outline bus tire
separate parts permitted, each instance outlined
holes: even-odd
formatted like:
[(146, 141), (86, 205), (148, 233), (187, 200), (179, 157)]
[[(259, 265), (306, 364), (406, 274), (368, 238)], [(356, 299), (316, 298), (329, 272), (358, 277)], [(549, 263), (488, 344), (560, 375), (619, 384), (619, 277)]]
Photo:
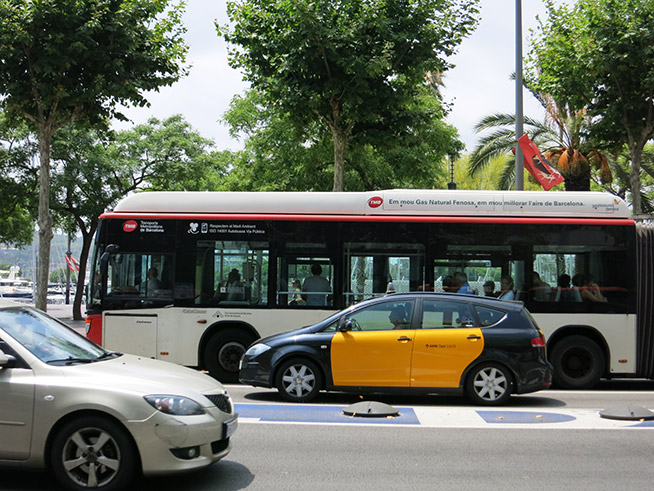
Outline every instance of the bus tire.
[(568, 389), (588, 389), (593, 387), (600, 381), (605, 369), (605, 360), (604, 353), (596, 342), (586, 336), (574, 335), (563, 339), (554, 346), (550, 358), (553, 368), (554, 384), (558, 387)]
[(255, 340), (251, 335), (238, 329), (231, 328), (222, 330), (213, 335), (210, 339), (205, 348), (204, 355), (204, 364), (210, 375), (223, 383), (238, 383), (239, 363), (248, 346)]

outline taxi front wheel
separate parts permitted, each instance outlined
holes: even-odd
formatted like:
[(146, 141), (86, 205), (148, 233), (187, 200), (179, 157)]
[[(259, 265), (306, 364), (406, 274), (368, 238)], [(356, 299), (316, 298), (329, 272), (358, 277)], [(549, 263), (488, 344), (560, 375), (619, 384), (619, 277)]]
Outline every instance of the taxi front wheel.
[(277, 372), (276, 381), (276, 386), (282, 398), (287, 401), (294, 402), (307, 402), (315, 398), (320, 390), (322, 383), (322, 379), (321, 374), (316, 364), (311, 361), (304, 359), (292, 359), (283, 363)]
[(488, 406), (501, 405), (510, 397), (513, 387), (512, 377), (508, 369), (500, 364), (492, 363), (484, 363), (474, 368), (469, 375), (466, 384), (466, 391), (471, 400), (477, 404)]

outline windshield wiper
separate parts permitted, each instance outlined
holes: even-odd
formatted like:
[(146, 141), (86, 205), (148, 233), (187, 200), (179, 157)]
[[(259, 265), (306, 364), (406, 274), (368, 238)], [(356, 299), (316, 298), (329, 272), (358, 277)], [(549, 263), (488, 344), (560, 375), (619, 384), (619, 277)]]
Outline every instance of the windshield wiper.
[(51, 364), (55, 364), (62, 363), (66, 365), (70, 365), (79, 363), (82, 364), (90, 363), (94, 361), (93, 359), (86, 359), (73, 357), (69, 357), (61, 359), (59, 359), (47, 360), (46, 363)]
[(106, 352), (92, 360), (93, 362), (116, 357), (122, 356), (122, 353), (118, 352)]

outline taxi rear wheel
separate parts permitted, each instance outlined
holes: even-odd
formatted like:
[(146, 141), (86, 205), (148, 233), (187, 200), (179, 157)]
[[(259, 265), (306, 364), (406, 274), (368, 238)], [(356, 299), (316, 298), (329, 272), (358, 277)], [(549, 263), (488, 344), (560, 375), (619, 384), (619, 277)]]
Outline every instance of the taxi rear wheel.
[(276, 386), (282, 398), (291, 402), (307, 402), (315, 398), (320, 390), (322, 383), (322, 379), (320, 371), (316, 364), (309, 360), (303, 359), (291, 359), (281, 365), (277, 372), (276, 381)]
[(490, 406), (503, 404), (511, 395), (513, 388), (513, 379), (508, 369), (500, 364), (492, 363), (484, 363), (474, 368), (468, 377), (466, 384), (466, 391), (471, 400), (477, 404)]

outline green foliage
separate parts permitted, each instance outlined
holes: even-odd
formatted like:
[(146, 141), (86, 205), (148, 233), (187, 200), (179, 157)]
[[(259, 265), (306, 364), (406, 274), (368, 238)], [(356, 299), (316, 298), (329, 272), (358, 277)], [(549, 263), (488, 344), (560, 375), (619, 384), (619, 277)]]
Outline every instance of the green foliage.
[(0, 216), (0, 242), (15, 245), (19, 247), (27, 245), (32, 242), (37, 199), (35, 173), (31, 159), (35, 151), (35, 142), (28, 137), (29, 133), (24, 125), (14, 128), (7, 122), (4, 113), (0, 113), (0, 208), (2, 212)]
[(45, 120), (55, 129), (71, 119), (101, 123), (110, 117), (124, 118), (116, 108), (119, 103), (129, 103), (140, 106), (148, 105), (142, 91), (153, 90), (176, 81), (186, 72), (181, 68), (187, 49), (182, 37), (185, 30), (180, 22), (181, 6), (169, 7), (170, 0), (98, 0), (94, 1), (64, 0), (43, 1), (1, 0), (0, 8), (0, 92), (3, 96), (2, 105), (13, 114), (24, 117), (35, 124)]
[[(311, 134), (322, 148), (332, 139), (334, 190), (344, 190), (346, 147), (352, 142), (362, 150), (368, 145), (376, 146), (384, 134), (387, 140), (412, 128), (421, 116), (407, 109), (418, 100), (427, 72), (442, 72), (450, 66), (446, 58), (453, 54), (461, 41), (477, 24), (478, 0), (430, 0), (419, 2), (404, 0), (373, 1), (369, 0), (339, 1), (317, 0), (247, 0), (242, 2), (228, 2), (228, 12), (233, 26), (217, 29), (233, 47), (230, 51), (230, 65), (244, 69), (245, 77), (262, 97), (262, 103), (288, 122), (284, 126), (305, 135)], [(323, 130), (316, 134), (311, 131), (320, 125)]]
[(152, 117), (147, 124), (138, 125), (129, 130), (122, 131), (117, 134), (109, 149), (110, 157), (118, 166), (126, 171), (121, 187), (125, 189), (142, 189), (178, 191), (189, 190), (207, 190), (203, 186), (207, 178), (214, 175), (224, 175), (225, 170), (216, 153), (209, 152), (214, 142), (204, 138), (180, 115), (174, 115), (162, 121)]
[[(288, 115), (264, 104), (263, 96), (251, 89), (244, 97), (235, 97), (225, 117), (233, 135), (245, 135), (245, 150), (231, 155), (231, 168), (222, 189), (241, 190), (304, 190), (327, 191), (333, 186), (333, 143), (329, 131), (316, 122), (300, 129)], [(355, 140), (350, 144), (344, 177), (345, 189), (352, 191), (402, 187), (445, 187), (443, 156), (457, 154), (462, 145), (457, 139), (456, 130), (442, 121), (440, 101), (425, 89), (421, 98), (406, 110), (416, 112), (416, 125), (410, 131), (394, 134), (379, 133), (365, 143)], [(424, 116), (420, 121), (417, 114)]]
[(117, 109), (118, 104), (148, 105), (142, 92), (171, 84), (186, 72), (182, 67), (187, 49), (182, 37), (184, 29), (180, 21), (181, 5), (169, 7), (169, 0), (33, 0), (0, 0), (0, 105), (11, 118), (28, 122), (37, 133), (40, 154), (38, 215), (39, 237), (39, 264), (35, 305), (46, 311), (46, 291), (53, 220), (50, 210), (50, 154), (52, 140), (56, 131), (73, 121), (102, 126), (111, 117), (126, 119)]
[(557, 100), (576, 110), (586, 108), (593, 122), (589, 129), (591, 136), (611, 151), (620, 152), (624, 144), (628, 146), (631, 161), (630, 186), (633, 197), (634, 212), (640, 213), (640, 167), (643, 148), (654, 135), (654, 16), (654, 3), (650, 0), (579, 0), (572, 6), (563, 5), (556, 7), (548, 0), (548, 19), (541, 23), (533, 41), (526, 65), (529, 84), (541, 92), (550, 94)]

